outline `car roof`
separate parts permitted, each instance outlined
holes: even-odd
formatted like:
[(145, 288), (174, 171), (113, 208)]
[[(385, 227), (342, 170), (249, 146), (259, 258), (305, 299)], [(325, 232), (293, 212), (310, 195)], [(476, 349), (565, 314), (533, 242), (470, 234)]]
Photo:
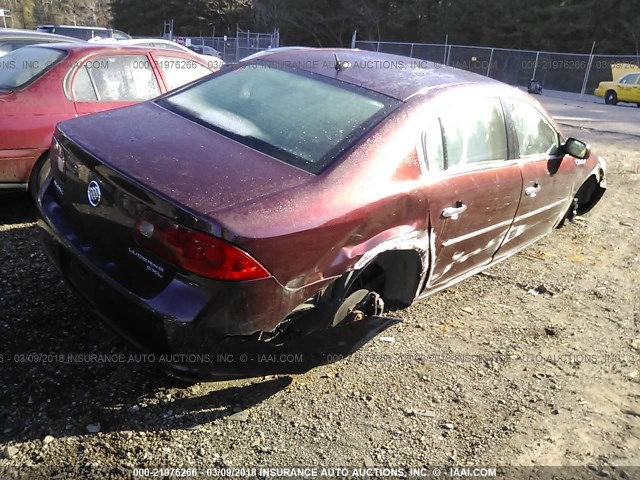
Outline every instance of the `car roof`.
[(189, 49), (188, 48), (175, 42), (171, 40), (159, 38), (134, 38), (130, 39), (122, 39), (114, 40), (115, 44), (129, 45), (133, 46), (138, 45), (144, 43), (150, 43), (169, 44), (179, 46), (177, 47), (181, 50)]
[[(505, 84), (484, 76), (429, 61), (377, 52), (349, 49), (312, 48), (308, 49), (273, 50), (255, 59), (256, 62), (268, 63), (285, 68), (299, 69), (333, 78), (372, 90), (403, 101), (432, 89), (464, 84), (491, 85), (498, 87), (507, 87)], [(349, 62), (351, 66), (336, 71), (336, 55), (341, 63)]]
[(126, 42), (126, 44), (134, 44), (146, 42), (151, 42), (170, 43), (178, 45), (180, 45), (176, 42), (174, 42), (170, 40), (161, 38), (130, 38), (132, 39), (127, 39), (117, 40), (117, 42)]
[(62, 42), (84, 43), (82, 40), (75, 38), (51, 33), (39, 32), (33, 30), (13, 29), (0, 29), (0, 38), (32, 39), (53, 40), (58, 40)]
[[(62, 49), (74, 54), (78, 53), (80, 54), (90, 50), (91, 52), (104, 50), (111, 51), (129, 50), (135, 52), (151, 51), (156, 53), (166, 54), (172, 52), (164, 48), (122, 44), (118, 41), (114, 42), (105, 43), (91, 42), (72, 43), (40, 44), (32, 45), (22, 48), (28, 48), (34, 46), (55, 49)], [(175, 53), (180, 53), (189, 55), (189, 51), (172, 51)], [(195, 54), (192, 56), (198, 58)]]
[(37, 28), (45, 28), (58, 27), (78, 29), (89, 29), (94, 30), (98, 29), (103, 30), (114, 30), (110, 27), (90, 26), (64, 25), (66, 24), (42, 24), (37, 26), (39, 27)]

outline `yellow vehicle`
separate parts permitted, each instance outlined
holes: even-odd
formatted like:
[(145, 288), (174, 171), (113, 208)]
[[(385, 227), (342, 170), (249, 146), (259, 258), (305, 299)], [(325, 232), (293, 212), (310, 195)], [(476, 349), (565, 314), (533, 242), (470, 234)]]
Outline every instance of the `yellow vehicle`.
[(594, 91), (594, 95), (604, 98), (606, 104), (615, 105), (619, 102), (627, 102), (636, 103), (640, 108), (640, 68), (627, 64), (611, 65), (613, 81), (600, 82), (598, 86)]

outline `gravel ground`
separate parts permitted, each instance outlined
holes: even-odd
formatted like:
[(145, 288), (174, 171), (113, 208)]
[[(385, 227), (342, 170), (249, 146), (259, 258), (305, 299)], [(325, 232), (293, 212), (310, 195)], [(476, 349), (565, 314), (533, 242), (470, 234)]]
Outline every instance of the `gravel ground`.
[(640, 416), (640, 298), (637, 207), (640, 203), (640, 138), (567, 129), (566, 133), (591, 141), (596, 151), (609, 160), (608, 192), (594, 211), (512, 258), (467, 281), (406, 310), (390, 313), (404, 320), (347, 360), (300, 375), (187, 385), (170, 380), (148, 363), (97, 362), (88, 364), (57, 362), (56, 354), (132, 355), (136, 353), (96, 320), (95, 316), (61, 283), (40, 249), (34, 210), (25, 194), (0, 196), (0, 372), (0, 478), (132, 478), (135, 468), (197, 468), (202, 479), (210, 467), (251, 467), (331, 466), (404, 468), (430, 465), (591, 466), (580, 475), (628, 479), (640, 477)]

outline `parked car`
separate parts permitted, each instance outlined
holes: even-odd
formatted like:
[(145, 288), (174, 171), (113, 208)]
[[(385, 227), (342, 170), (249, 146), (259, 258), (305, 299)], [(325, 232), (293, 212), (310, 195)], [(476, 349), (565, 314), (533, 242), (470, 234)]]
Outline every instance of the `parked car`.
[(222, 53), (218, 51), (212, 47), (205, 45), (191, 45), (186, 48), (198, 54), (206, 56), (211, 56), (215, 57), (222, 58)]
[(13, 29), (0, 29), (0, 57), (1, 57), (12, 51), (25, 46), (43, 43), (79, 43), (83, 41), (74, 38), (60, 35), (38, 32), (29, 30)]
[(594, 91), (594, 95), (599, 97), (604, 98), (606, 104), (615, 105), (619, 102), (625, 102), (636, 103), (640, 108), (640, 72), (634, 72), (622, 76), (617, 80), (612, 81), (600, 82), (598, 86)]
[(211, 73), (212, 69), (195, 55), (161, 49), (145, 49), (136, 47), (83, 44), (65, 44), (29, 46), (10, 53), (0, 60), (8, 67), (0, 69), (0, 158), (0, 189), (22, 190), (28, 187), (34, 194), (40, 181), (47, 174), (46, 162), (55, 125), (62, 120), (128, 105), (149, 99)]
[(527, 90), (529, 94), (536, 94), (541, 95), (543, 90), (543, 88), (541, 84), (534, 78), (533, 78), (529, 81), (528, 85)]
[(68, 36), (88, 41), (89, 40), (97, 38), (113, 38), (118, 40), (131, 38), (131, 36), (122, 31), (106, 27), (88, 26), (57, 25), (49, 24), (47, 25), (39, 25), (36, 30), (40, 32), (54, 33)]
[(160, 48), (165, 48), (171, 50), (180, 51), (191, 54), (199, 55), (202, 61), (208, 64), (211, 68), (216, 70), (221, 68), (224, 63), (219, 52), (211, 48), (212, 52), (206, 53), (199, 52), (170, 40), (161, 39), (137, 38), (136, 39), (120, 40), (108, 39), (104, 40), (100, 40), (100, 43), (112, 43), (117, 42), (118, 44)]
[(264, 50), (260, 50), (249, 55), (239, 60), (243, 62), (248, 62), (257, 59), (266, 55), (271, 55), (275, 53), (279, 53), (284, 52), (298, 50), (307, 50), (315, 47), (295, 46), (286, 46), (284, 47), (277, 47), (271, 48)]
[(583, 141), (564, 137), (540, 104), (524, 92), (476, 74), (433, 64), (419, 69), (407, 58), (367, 51), (317, 49), (279, 52), (234, 65), (182, 89), (141, 104), (59, 124), (52, 143), (51, 176), (40, 191), (38, 203), (46, 251), (63, 278), (103, 319), (137, 346), (167, 355), (169, 365), (182, 377), (241, 376), (299, 372), (343, 358), (398, 320), (380, 316), (383, 306), (406, 307), (507, 258), (551, 232), (566, 219), (589, 211), (605, 191), (605, 164)]

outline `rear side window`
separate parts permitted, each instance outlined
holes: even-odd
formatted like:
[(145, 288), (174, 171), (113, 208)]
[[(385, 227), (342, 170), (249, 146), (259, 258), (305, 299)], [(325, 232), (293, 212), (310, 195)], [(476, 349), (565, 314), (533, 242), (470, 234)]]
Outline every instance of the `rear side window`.
[(64, 51), (51, 48), (39, 47), (24, 47), (13, 51), (1, 57), (0, 64), (0, 89), (16, 89), (21, 88), (41, 76), (66, 56), (66, 52)]
[[(501, 105), (499, 99), (481, 99), (471, 104), (454, 106), (441, 114), (438, 124), (434, 124), (427, 128), (425, 148), (427, 159), (432, 170), (445, 170), (455, 166), (481, 162), (502, 161), (508, 159), (507, 142), (507, 133)], [(442, 139), (438, 135), (441, 126)]]
[(423, 144), (429, 170), (436, 171), (445, 170), (445, 158), (441, 124), (440, 119), (436, 118), (429, 122), (423, 136)]
[(559, 135), (546, 117), (538, 110), (533, 106), (523, 101), (517, 100), (507, 100), (505, 104), (516, 134), (518, 142), (518, 154), (520, 158), (535, 156), (551, 155), (555, 153), (559, 146)]
[(167, 88), (171, 90), (212, 73), (209, 69), (192, 60), (177, 57), (163, 56), (158, 56), (156, 64), (163, 73), (166, 81), (168, 83)]
[(117, 55), (119, 56), (97, 57), (87, 62), (78, 73), (72, 90), (76, 101), (101, 101), (108, 102), (131, 101), (141, 101), (153, 98), (160, 94), (159, 86), (147, 57), (135, 55)]
[(111, 31), (112, 35), (112, 38), (118, 39), (119, 40), (128, 39), (132, 38), (127, 34), (119, 30), (113, 30)]
[(80, 102), (97, 101), (97, 97), (90, 77), (86, 66), (83, 66), (78, 72), (74, 81), (72, 91), (74, 100)]
[(168, 42), (166, 43), (161, 42), (152, 43), (154, 47), (167, 49), (169, 50), (182, 51), (182, 50), (179, 46), (175, 46)]

